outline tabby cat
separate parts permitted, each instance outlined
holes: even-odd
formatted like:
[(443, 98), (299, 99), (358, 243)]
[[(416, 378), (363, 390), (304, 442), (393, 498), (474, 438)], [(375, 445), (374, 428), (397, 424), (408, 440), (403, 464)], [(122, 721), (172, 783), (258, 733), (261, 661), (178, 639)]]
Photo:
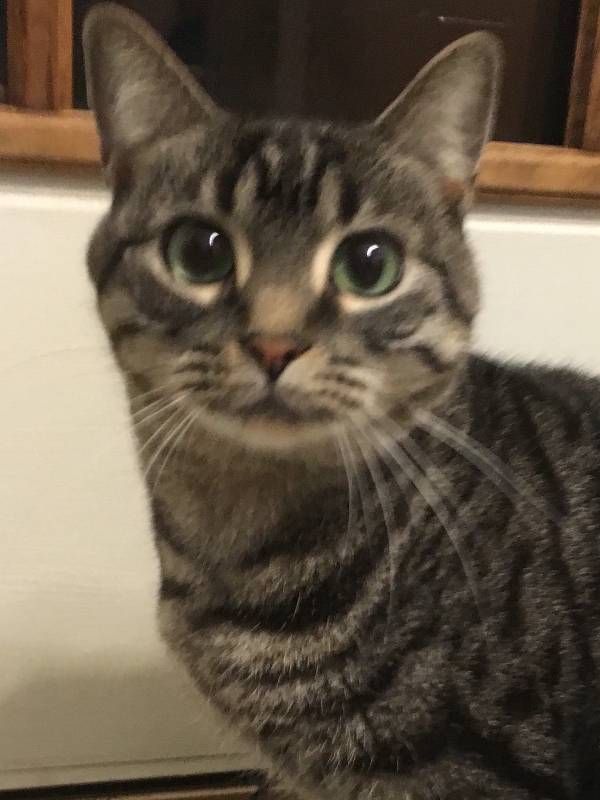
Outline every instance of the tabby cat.
[(500, 44), (485, 32), (466, 36), (435, 58), (396, 101), (371, 124), (341, 125), (294, 119), (242, 119), (217, 107), (145, 22), (110, 2), (89, 14), (84, 35), (89, 89), (114, 200), (89, 246), (89, 265), (102, 318), (127, 387), (161, 564), (160, 623), (163, 635), (206, 695), (246, 735), (260, 744), (274, 776), (302, 797), (347, 800), (598, 800), (600, 783), (600, 384), (567, 371), (495, 363), (469, 354), (473, 320), (478, 308), (478, 279), (462, 226), (478, 161), (493, 124), (501, 66)]

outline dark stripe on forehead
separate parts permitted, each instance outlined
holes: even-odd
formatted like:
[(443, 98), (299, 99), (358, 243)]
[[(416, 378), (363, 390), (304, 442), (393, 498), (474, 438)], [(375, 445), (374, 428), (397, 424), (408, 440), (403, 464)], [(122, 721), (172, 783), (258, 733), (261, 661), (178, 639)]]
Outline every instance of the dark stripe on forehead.
[[(311, 212), (318, 206), (323, 181), (329, 169), (335, 169), (335, 177), (339, 184), (339, 207), (333, 211), (342, 224), (347, 224), (357, 212), (360, 204), (359, 191), (355, 181), (343, 171), (343, 167), (349, 156), (342, 143), (329, 134), (322, 134), (315, 139), (304, 140), (292, 131), (286, 130), (278, 131), (256, 130), (242, 136), (234, 147), (233, 164), (222, 171), (217, 180), (217, 204), (224, 213), (233, 213), (236, 188), (248, 166), (255, 167), (257, 180), (256, 201), (263, 205), (274, 202), (288, 213)], [(303, 174), (306, 167), (306, 154), (314, 143), (317, 150), (314, 164), (308, 175)], [(265, 150), (270, 144), (280, 153), (279, 163), (275, 165), (270, 163)]]
[(301, 207), (301, 198), (303, 189), (302, 176), (304, 161), (304, 154), (301, 140), (293, 130), (284, 130), (265, 144), (272, 144), (280, 154), (279, 164), (270, 171), (270, 182), (268, 186), (259, 186), (258, 199), (264, 203), (273, 201), (279, 204), (289, 214), (298, 213)]
[(314, 210), (318, 204), (322, 181), (328, 169), (334, 165), (342, 166), (347, 161), (347, 153), (339, 142), (329, 136), (321, 136), (318, 141), (319, 150), (312, 175), (307, 178), (306, 199), (306, 204), (309, 209)]
[[(262, 178), (266, 179), (265, 175), (266, 163), (260, 151), (268, 137), (268, 133), (262, 129), (245, 134), (237, 143), (234, 150), (234, 159), (233, 166), (224, 169), (217, 181), (217, 204), (224, 213), (232, 213), (236, 186), (244, 170), (253, 159), (257, 159), (257, 163), (263, 165)], [(261, 179), (261, 171), (259, 165), (259, 182)]]
[(348, 224), (356, 214), (360, 205), (360, 198), (358, 186), (349, 176), (344, 176), (341, 189), (340, 196), (339, 218), (341, 223)]

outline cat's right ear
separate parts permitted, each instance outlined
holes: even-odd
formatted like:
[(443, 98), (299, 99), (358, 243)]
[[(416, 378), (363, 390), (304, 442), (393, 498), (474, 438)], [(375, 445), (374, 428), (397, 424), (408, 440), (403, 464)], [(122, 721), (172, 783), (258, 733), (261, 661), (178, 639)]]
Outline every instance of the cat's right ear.
[(191, 126), (204, 124), (224, 114), (206, 94), (192, 75), (149, 25), (137, 15), (114, 3), (102, 3), (91, 10), (86, 19), (83, 34), (88, 98), (96, 116), (104, 165), (110, 165), (112, 160), (150, 142), (176, 134)]

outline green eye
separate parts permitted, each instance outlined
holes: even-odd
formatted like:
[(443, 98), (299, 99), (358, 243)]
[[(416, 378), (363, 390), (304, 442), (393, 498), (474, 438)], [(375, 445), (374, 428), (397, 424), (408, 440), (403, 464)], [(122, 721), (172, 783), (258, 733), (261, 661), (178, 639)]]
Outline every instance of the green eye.
[(392, 290), (401, 280), (404, 267), (404, 257), (401, 245), (385, 233), (377, 231), (369, 231), (349, 236), (340, 245), (334, 254), (332, 262), (332, 278), (339, 291), (363, 296), (374, 297), (382, 295)]
[(233, 248), (227, 236), (217, 228), (209, 223), (189, 220), (180, 223), (170, 231), (164, 244), (163, 253), (167, 265), (174, 277), (188, 283), (201, 284), (215, 283), (223, 280), (233, 271), (235, 262)]

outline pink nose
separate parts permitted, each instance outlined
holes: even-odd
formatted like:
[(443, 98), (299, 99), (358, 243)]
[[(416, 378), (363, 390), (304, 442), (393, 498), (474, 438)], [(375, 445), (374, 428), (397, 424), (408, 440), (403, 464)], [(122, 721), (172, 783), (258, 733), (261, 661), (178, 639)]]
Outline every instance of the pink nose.
[(268, 375), (271, 380), (275, 381), (290, 363), (308, 350), (308, 346), (302, 344), (292, 337), (288, 336), (278, 336), (252, 335), (244, 343), (247, 350)]

